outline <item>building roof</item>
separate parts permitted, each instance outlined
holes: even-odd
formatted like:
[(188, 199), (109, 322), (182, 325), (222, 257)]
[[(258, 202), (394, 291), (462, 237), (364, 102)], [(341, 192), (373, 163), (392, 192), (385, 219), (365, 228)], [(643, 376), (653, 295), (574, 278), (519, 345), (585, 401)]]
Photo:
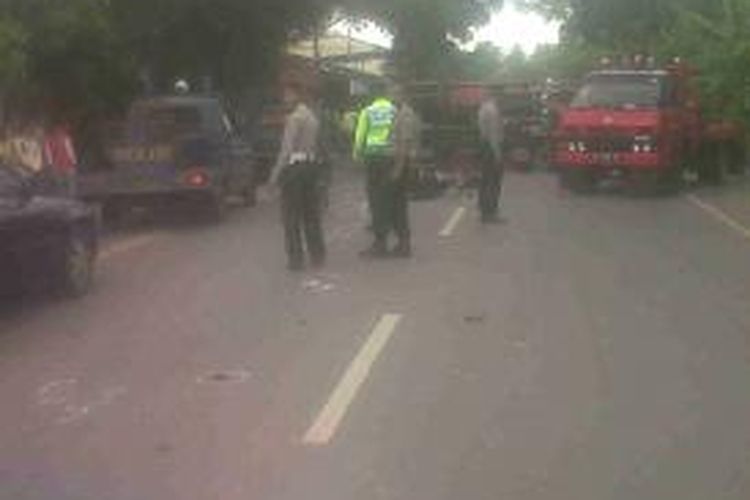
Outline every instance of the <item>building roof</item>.
[[(387, 54), (388, 48), (341, 34), (335, 33), (327, 33), (319, 38), (318, 44), (321, 57), (324, 58), (370, 53)], [(306, 39), (293, 43), (289, 48), (289, 52), (296, 55), (313, 58), (315, 55), (315, 44), (313, 39)]]
[[(337, 33), (328, 33), (318, 38), (318, 55), (323, 64), (339, 69), (344, 69), (356, 73), (373, 76), (383, 76), (387, 67), (390, 50), (382, 46)], [(292, 43), (287, 50), (290, 54), (308, 59), (316, 58), (315, 49), (315, 41), (310, 38)]]

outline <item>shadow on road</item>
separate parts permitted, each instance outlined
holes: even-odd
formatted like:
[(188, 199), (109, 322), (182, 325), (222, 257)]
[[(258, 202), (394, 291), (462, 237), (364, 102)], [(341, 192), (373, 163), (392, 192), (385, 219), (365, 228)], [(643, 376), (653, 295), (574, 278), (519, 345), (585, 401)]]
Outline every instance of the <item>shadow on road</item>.
[(15, 290), (0, 290), (0, 340), (12, 334), (16, 331), (14, 325), (21, 324), (23, 318), (32, 315), (37, 311), (46, 310), (51, 307), (64, 304), (69, 300), (41, 287), (31, 287), (31, 289), (22, 291)]
[[(120, 236), (136, 235), (140, 233), (163, 229), (184, 231), (203, 230), (220, 226), (225, 220), (220, 221), (208, 215), (198, 207), (182, 204), (171, 204), (167, 205), (133, 207), (118, 214), (117, 218), (104, 218), (103, 237), (115, 235)], [(236, 213), (243, 213), (247, 210), (254, 210), (242, 206), (237, 202), (231, 202), (227, 208), (226, 220), (233, 218)]]

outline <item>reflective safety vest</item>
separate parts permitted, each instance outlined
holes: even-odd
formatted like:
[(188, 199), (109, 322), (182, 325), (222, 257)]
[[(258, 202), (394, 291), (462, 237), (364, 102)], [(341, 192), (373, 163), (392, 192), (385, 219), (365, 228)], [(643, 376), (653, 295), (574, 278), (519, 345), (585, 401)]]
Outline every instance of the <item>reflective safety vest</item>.
[(397, 110), (395, 105), (387, 99), (381, 98), (362, 111), (359, 117), (355, 140), (354, 151), (355, 160), (373, 156), (387, 156), (393, 154), (393, 131)]

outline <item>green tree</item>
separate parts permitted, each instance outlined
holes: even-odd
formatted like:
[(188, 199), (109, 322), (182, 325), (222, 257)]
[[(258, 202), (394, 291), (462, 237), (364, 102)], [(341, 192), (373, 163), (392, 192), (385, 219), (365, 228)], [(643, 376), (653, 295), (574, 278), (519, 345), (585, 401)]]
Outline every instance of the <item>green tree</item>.
[(328, 15), (333, 7), (333, 2), (325, 0), (129, 0), (112, 0), (112, 8), (116, 14), (119, 30), (142, 64), (142, 69), (158, 87), (164, 87), (179, 77), (194, 80), (209, 76), (217, 86), (229, 94), (240, 94), (247, 87), (259, 84), (273, 76), (273, 70), (290, 33), (311, 31), (320, 19)]
[(20, 24), (9, 18), (0, 18), (0, 89), (4, 89), (21, 81), (24, 76), (26, 61), (26, 32)]
[(310, 33), (337, 8), (347, 8), (350, 13), (378, 21), (396, 34), (396, 61), (404, 73), (414, 77), (446, 75), (450, 60), (444, 56), (455, 51), (455, 40), (468, 38), (471, 27), (485, 21), (501, 0), (315, 0), (0, 0), (0, 89), (16, 107), (33, 113), (35, 107), (77, 121), (103, 116), (121, 109), (138, 90), (139, 83), (150, 82), (162, 90), (178, 78), (186, 78), (195, 82), (207, 77), (230, 98), (242, 100), (248, 89), (274, 80), (276, 67), (286, 42), (292, 37)]
[(106, 0), (69, 0), (62, 2), (52, 0), (4, 0), (1, 6), (5, 21), (0, 25), (0, 45), (12, 54), (3, 65), (11, 68), (5, 77), (5, 91), (12, 110), (22, 114), (42, 113), (70, 121), (84, 120), (87, 115), (104, 114), (122, 105), (133, 90), (132, 67), (127, 51), (114, 32), (109, 4)]
[(676, 24), (666, 35), (662, 49), (663, 54), (679, 55), (698, 68), (699, 72), (698, 79), (707, 108), (711, 114), (740, 119), (750, 124), (750, 68), (747, 63), (750, 59), (750, 0), (721, 0), (715, 10), (702, 13), (694, 10), (682, 9)]
[(503, 0), (381, 0), (376, 2), (369, 0), (343, 0), (343, 5), (352, 14), (366, 17), (377, 22), (391, 31), (395, 35), (394, 46), (395, 63), (399, 73), (406, 78), (436, 78), (449, 76), (453, 64), (449, 56), (455, 45), (451, 39), (464, 40), (470, 36), (472, 28), (487, 21), (494, 10), (502, 8)]
[(664, 60), (679, 55), (698, 70), (698, 78), (706, 112), (710, 115), (741, 119), (750, 124), (750, 73), (747, 63), (750, 58), (750, 0), (651, 0), (647, 2), (628, 0), (518, 0), (526, 7), (566, 22), (563, 43), (552, 51), (556, 54), (556, 61), (547, 60), (556, 71), (564, 73), (585, 72), (587, 59), (590, 68), (599, 56), (621, 52), (650, 51)]
[(501, 49), (488, 41), (477, 45), (473, 51), (468, 52), (459, 50), (457, 46), (454, 56), (457, 60), (457, 66), (455, 70), (456, 79), (479, 81), (489, 81), (494, 79), (498, 74), (502, 66), (504, 56)]

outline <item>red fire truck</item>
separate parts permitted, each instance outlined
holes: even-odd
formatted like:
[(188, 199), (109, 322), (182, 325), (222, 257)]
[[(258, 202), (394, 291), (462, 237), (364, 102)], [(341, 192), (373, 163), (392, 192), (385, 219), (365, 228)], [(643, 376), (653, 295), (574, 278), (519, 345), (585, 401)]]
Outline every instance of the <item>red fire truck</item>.
[(591, 191), (605, 178), (618, 178), (639, 191), (676, 191), (682, 182), (685, 171), (694, 168), (707, 180), (715, 180), (720, 177), (718, 170), (723, 166), (705, 154), (710, 150), (711, 128), (702, 118), (697, 95), (692, 84), (694, 73), (684, 64), (675, 63), (663, 69), (652, 69), (636, 65), (623, 69), (603, 69), (589, 74), (566, 110), (562, 113), (554, 138), (554, 162), (559, 169), (562, 186), (576, 192)]

